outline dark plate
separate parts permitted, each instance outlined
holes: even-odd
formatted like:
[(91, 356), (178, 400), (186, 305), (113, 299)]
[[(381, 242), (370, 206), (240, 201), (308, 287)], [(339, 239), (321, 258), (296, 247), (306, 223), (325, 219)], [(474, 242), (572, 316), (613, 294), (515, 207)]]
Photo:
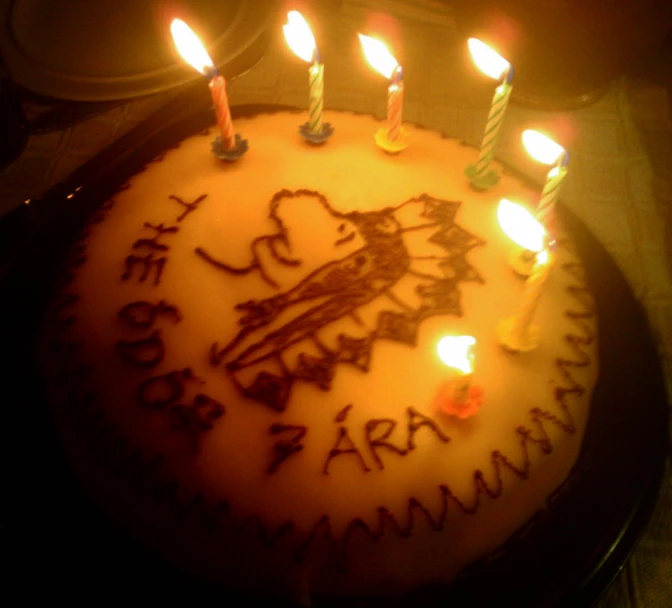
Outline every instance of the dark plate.
[[(42, 200), (12, 212), (0, 224), (0, 243), (4, 243), (4, 268), (0, 296), (0, 337), (5, 357), (1, 378), (6, 394), (2, 404), (3, 488), (1, 523), (7, 593), (11, 605), (109, 606), (187, 602), (237, 606), (254, 604), (250, 598), (233, 597), (220, 589), (191, 579), (152, 555), (107, 521), (83, 492), (67, 464), (42, 397), (32, 358), (35, 321), (41, 315), (50, 280), (64, 249), (88, 215), (144, 163), (168, 145), (211, 123), (210, 110), (200, 111), (184, 121), (178, 118), (185, 110), (208, 105), (200, 98), (186, 100), (154, 117), (77, 172)], [(636, 544), (655, 502), (667, 453), (667, 409), (663, 377), (646, 318), (612, 259), (577, 218), (561, 206), (562, 216), (575, 238), (598, 303), (601, 369), (581, 456), (572, 475), (544, 509), (498, 553), (473, 565), (449, 588), (425, 588), (402, 598), (366, 602), (348, 601), (347, 606), (460, 606), (573, 607), (590, 605), (612, 581)], [(234, 109), (234, 116), (272, 108), (248, 107)]]
[(184, 19), (198, 33), (212, 58), (227, 78), (238, 75), (254, 65), (265, 49), (270, 25), (277, 17), (279, 5), (277, 0), (229, 0), (220, 3), (209, 0), (176, 0), (172, 2), (123, 0), (84, 2), (56, 0), (0, 0), (0, 54), (6, 70), (14, 82), (28, 90), (50, 98), (94, 102), (129, 99), (166, 90), (200, 78), (199, 74), (185, 63), (176, 52), (170, 32), (170, 23), (175, 18)]

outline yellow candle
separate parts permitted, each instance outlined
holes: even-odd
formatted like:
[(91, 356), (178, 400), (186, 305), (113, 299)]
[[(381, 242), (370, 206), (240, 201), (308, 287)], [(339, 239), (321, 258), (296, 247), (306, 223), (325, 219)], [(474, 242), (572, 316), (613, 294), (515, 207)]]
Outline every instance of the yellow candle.
[(550, 248), (546, 246), (546, 230), (525, 208), (502, 198), (498, 210), (499, 225), (508, 237), (525, 250), (535, 252), (535, 262), (531, 275), (526, 282), (521, 304), (517, 313), (499, 323), (497, 329), (497, 334), (500, 345), (507, 349), (515, 352), (533, 350), (539, 343), (539, 330), (532, 322), (537, 306), (552, 267), (554, 256)]

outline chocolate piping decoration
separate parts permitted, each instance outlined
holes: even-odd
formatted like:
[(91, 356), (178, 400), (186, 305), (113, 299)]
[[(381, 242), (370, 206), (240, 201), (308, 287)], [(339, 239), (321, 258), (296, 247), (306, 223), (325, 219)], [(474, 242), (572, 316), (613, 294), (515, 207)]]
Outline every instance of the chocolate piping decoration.
[[(175, 430), (186, 432), (190, 438), (192, 452), (197, 453), (200, 446), (200, 440), (203, 433), (212, 430), (214, 421), (219, 418), (224, 414), (225, 410), (224, 406), (207, 396), (199, 393), (194, 399), (191, 407), (184, 404), (175, 404), (170, 406), (168, 413), (171, 420), (171, 428)], [(206, 413), (203, 419), (197, 411), (206, 405), (212, 405), (211, 409)]]
[[(379, 314), (377, 327), (362, 338), (340, 334), (336, 350), (325, 352), (325, 357), (317, 359), (299, 353), (298, 365), (288, 370), (284, 381), (288, 387), (296, 380), (314, 382), (323, 390), (328, 390), (337, 364), (351, 364), (364, 373), (368, 372), (375, 342), (380, 339), (393, 340), (414, 347), (419, 323), (430, 317), (450, 314), (461, 315), (459, 282), (484, 282), (479, 273), (467, 262), (466, 253), (485, 242), (453, 223), (461, 203), (439, 199), (424, 194), (380, 211), (340, 213), (334, 210), (324, 196), (318, 192), (303, 189), (295, 191), (281, 190), (271, 198), (269, 216), (278, 231), (272, 234), (256, 237), (251, 244), (252, 261), (247, 267), (235, 268), (214, 258), (200, 246), (196, 254), (218, 269), (236, 275), (258, 272), (263, 280), (276, 286), (263, 264), (259, 249), (263, 245), (274, 260), (284, 265), (298, 265), (300, 260), (289, 259), (279, 253), (278, 245), (292, 251), (290, 236), (278, 212), (284, 199), (305, 197), (322, 206), (335, 222), (341, 222), (337, 233), (342, 234), (349, 225), (351, 232), (335, 240), (334, 247), (352, 241), (357, 232), (365, 244), (355, 251), (315, 269), (287, 291), (264, 299), (241, 302), (235, 308), (242, 313), (239, 332), (223, 348), (216, 343), (211, 347), (210, 360), (213, 365), (225, 364), (225, 368), (232, 377), (240, 370), (279, 358), (285, 350), (305, 340), (319, 343), (318, 331), (333, 322), (347, 316), (358, 318), (357, 309), (380, 297), (386, 298), (393, 309)], [(437, 268), (437, 276), (412, 269), (415, 258), (408, 250), (403, 237), (404, 233), (423, 229), (433, 231), (428, 240), (446, 251), (446, 256), (434, 256)], [(414, 308), (393, 293), (391, 288), (406, 275), (420, 279), (415, 291), (421, 299), (420, 305)], [(403, 226), (394, 214), (409, 204), (415, 206), (424, 221), (417, 225)], [(312, 305), (280, 327), (271, 331), (265, 329), (292, 306)], [(279, 411), (277, 400), (266, 403), (262, 394), (255, 390), (253, 398)], [(236, 380), (243, 393), (250, 396), (250, 389)], [(428, 255), (417, 257), (427, 262)], [(284, 401), (281, 411), (289, 404)]]
[(414, 437), (417, 431), (423, 427), (430, 428), (441, 442), (446, 443), (450, 441), (450, 437), (445, 434), (437, 423), (433, 419), (422, 414), (412, 407), (407, 408), (408, 419), (407, 428), (408, 432), (407, 447), (408, 452), (416, 448)]
[(52, 322), (59, 324), (62, 326), (68, 326), (75, 322), (75, 316), (67, 310), (80, 299), (80, 295), (69, 293), (59, 293), (54, 299), (50, 315)]
[[(493, 450), (491, 460), (495, 482), (489, 486), (482, 472), (477, 470), (473, 473), (474, 487), (473, 499), (463, 500), (454, 495), (446, 484), (442, 484), (437, 487), (441, 497), (441, 507), (435, 516), (415, 497), (408, 498), (406, 518), (396, 518), (386, 507), (377, 508), (378, 517), (376, 526), (365, 525), (359, 517), (356, 524), (349, 526), (339, 542), (331, 530), (329, 515), (322, 515), (304, 538), (297, 537), (297, 545), (293, 555), (296, 563), (301, 564), (312, 545), (319, 539), (326, 539), (332, 548), (332, 554), (343, 560), (349, 539), (359, 530), (375, 542), (387, 533), (407, 537), (411, 536), (416, 520), (416, 513), (422, 515), (433, 530), (439, 531), (443, 529), (449, 508), (453, 506), (466, 515), (474, 514), (478, 511), (481, 493), (494, 499), (501, 495), (503, 484), (503, 471), (508, 470), (515, 476), (524, 479), (528, 478), (531, 465), (528, 444), (536, 445), (545, 453), (544, 447), (548, 442), (548, 438), (533, 437), (531, 430), (521, 426), (515, 430), (519, 437), (522, 456), (522, 466), (515, 465), (513, 461), (497, 450)], [(122, 466), (131, 473), (134, 487), (141, 492), (148, 492), (157, 500), (163, 499), (163, 503), (175, 513), (176, 518), (181, 520), (186, 512), (195, 512), (206, 529), (213, 530), (225, 519), (235, 532), (242, 533), (242, 529), (233, 523), (229, 502), (220, 500), (210, 508), (200, 494), (183, 502), (177, 494), (174, 483), (163, 481), (162, 472), (165, 459), (159, 455), (148, 458), (136, 450), (119, 456)], [(268, 546), (269, 539), (278, 538), (273, 529), (263, 525), (258, 517), (250, 516), (244, 525), (248, 527), (253, 520), (257, 522), (260, 542)], [(580, 350), (581, 344), (590, 344), (595, 339), (592, 330), (589, 335), (578, 336), (571, 343), (577, 350), (579, 366), (589, 365), (584, 352)], [(559, 426), (566, 431), (573, 426), (573, 419), (565, 402), (558, 402), (569, 421)], [(582, 313), (567, 312), (568, 317), (590, 318), (594, 316), (592, 308)], [(284, 536), (294, 529), (292, 522), (286, 522), (277, 528)], [(105, 451), (110, 450), (110, 446), (94, 437), (92, 443), (99, 450)], [(91, 418), (90, 424), (103, 425), (105, 414), (101, 412), (99, 418)], [(547, 416), (538, 419), (542, 429), (545, 421), (560, 420), (556, 417)], [(587, 296), (587, 290), (580, 287), (577, 292)], [(172, 493), (167, 493), (166, 488), (174, 488)], [(578, 328), (583, 329), (586, 325), (579, 323)]]
[(158, 328), (147, 338), (134, 341), (120, 340), (116, 343), (116, 349), (121, 358), (128, 363), (139, 367), (149, 369), (159, 364), (165, 358), (165, 346)]
[[(365, 461), (360, 451), (352, 439), (351, 440), (347, 427), (341, 426), (338, 431), (338, 436), (333, 448), (329, 452), (322, 471), (324, 475), (329, 475), (329, 467), (333, 459), (339, 456), (350, 454), (354, 455), (365, 472), (369, 472), (370, 470)], [(347, 447), (344, 448), (340, 447), (342, 443), (346, 443)]]
[(169, 246), (162, 243), (158, 243), (158, 239), (165, 234), (174, 234), (179, 231), (179, 227), (175, 226), (164, 227), (163, 223), (156, 225), (154, 225), (148, 222), (144, 222), (144, 227), (157, 231), (155, 237), (138, 239), (133, 243), (132, 248), (134, 250), (146, 247), (158, 251), (165, 251), (169, 250)]
[(81, 241), (73, 244), (66, 254), (66, 257), (64, 262), (66, 266), (72, 269), (78, 268), (86, 262), (87, 258), (85, 251), (85, 244)]
[(144, 221), (143, 227), (152, 229), (156, 232), (155, 236), (150, 238), (142, 238), (135, 241), (132, 246), (132, 250), (149, 248), (150, 252), (143, 257), (133, 254), (129, 254), (124, 261), (124, 271), (121, 278), (125, 281), (131, 278), (134, 269), (136, 265), (141, 264), (143, 269), (138, 282), (145, 282), (153, 268), (155, 270), (154, 283), (156, 285), (160, 284), (163, 272), (168, 259), (166, 256), (160, 257), (155, 259), (154, 254), (156, 251), (165, 252), (169, 250), (169, 246), (158, 242), (158, 239), (165, 234), (173, 234), (179, 231), (179, 227), (175, 226), (171, 226), (165, 227), (163, 223), (156, 225)]
[[(102, 204), (89, 220), (86, 225), (88, 227), (101, 223), (106, 217), (108, 211), (112, 209), (116, 201), (112, 198)], [(87, 230), (85, 229), (82, 235), (85, 239), (88, 235)], [(123, 190), (123, 187), (118, 190), (119, 191)]]
[(168, 199), (174, 200), (185, 208), (181, 215), (176, 218), (175, 222), (182, 222), (186, 218), (188, 214), (196, 210), (199, 203), (207, 197), (207, 194), (203, 194), (196, 198), (193, 202), (189, 203), (183, 200), (179, 197), (175, 195), (169, 195)]
[(194, 398), (192, 404), (193, 408), (197, 411), (208, 408), (203, 417), (199, 417), (201, 428), (206, 431), (212, 429), (214, 425), (214, 422), (225, 414), (226, 410), (225, 406), (211, 397), (203, 393), (199, 393)]
[(347, 404), (343, 409), (338, 412), (334, 419), (335, 424), (336, 423), (344, 423), (349, 413), (353, 406), (353, 404)]
[(302, 425), (289, 425), (278, 423), (272, 424), (269, 430), (272, 435), (277, 435), (289, 431), (294, 431), (295, 433), (289, 440), (280, 440), (274, 443), (273, 448), (275, 456), (267, 470), (269, 474), (275, 473), (280, 465), (287, 459), (294, 454), (303, 450), (304, 444), (300, 443), (305, 436), (307, 431), (307, 427)]
[[(378, 466), (382, 470), (384, 466), (381, 458), (377, 451), (378, 448), (385, 448), (394, 452), (402, 456), (407, 454), (409, 450), (396, 446), (387, 440), (398, 424), (397, 420), (386, 418), (388, 419), (373, 419), (368, 421), (365, 428), (366, 432), (366, 440), (370, 448), (372, 455)], [(380, 425), (387, 425), (382, 434), (374, 438), (373, 434)]]
[(133, 329), (148, 329), (153, 325), (158, 315), (166, 315), (171, 317), (176, 324), (181, 321), (183, 317), (177, 307), (167, 303), (163, 298), (155, 304), (145, 301), (138, 301), (127, 304), (118, 312), (118, 319), (123, 322), (129, 327)]
[(324, 391), (329, 390), (334, 376), (335, 366), (335, 362), (332, 358), (326, 357), (322, 358), (313, 356), (306, 353), (302, 352), (297, 359), (298, 363), (293, 373), (294, 377), (302, 380), (315, 383), (319, 389)]
[(271, 548), (279, 541), (286, 537), (295, 533), (295, 527), (293, 522), (287, 521), (280, 525), (274, 531), (265, 526), (258, 515), (251, 515), (245, 519), (240, 529), (240, 534), (246, 534), (248, 529), (253, 528), (256, 532), (257, 537), (266, 548)]
[(179, 149), (182, 142), (178, 142), (171, 145), (166, 146), (164, 150), (151, 160), (142, 168), (142, 171), (146, 170), (148, 165), (153, 164), (159, 163), (163, 161), (167, 155), (168, 151)]
[(304, 562), (305, 557), (308, 553), (310, 548), (316, 541), (316, 539), (323, 539), (329, 542), (334, 555), (340, 552), (340, 547), (331, 529), (331, 522), (328, 515), (323, 515), (312, 528), (304, 542), (302, 542), (294, 553), (294, 562), (298, 565)]
[(251, 385), (244, 387), (233, 377), (234, 382), (243, 393), (250, 398), (266, 405), (276, 412), (283, 412), (286, 408), (290, 393), (293, 379), (287, 375), (279, 376), (270, 372), (262, 371), (256, 377)]
[(143, 269), (138, 281), (142, 283), (148, 278), (153, 268), (155, 270), (154, 279), (154, 285), (159, 285), (161, 281), (164, 269), (168, 259), (167, 257), (154, 258), (154, 253), (150, 253), (143, 257), (131, 254), (126, 257), (124, 261), (125, 270), (120, 279), (126, 281), (132, 277), (135, 266), (141, 264)]
[[(515, 466), (512, 460), (497, 450), (491, 452), (491, 462), (496, 482), (489, 487), (481, 471), (474, 471), (474, 501), (459, 500), (444, 483), (437, 486), (443, 501), (438, 515), (434, 515), (413, 496), (408, 501), (406, 522), (397, 518), (385, 507), (378, 507), (378, 523), (372, 527), (360, 525), (361, 519), (356, 518), (339, 542), (332, 531), (328, 515), (321, 515), (307, 535), (298, 536), (292, 522), (286, 522), (277, 528), (276, 534), (256, 516), (251, 516), (245, 522), (257, 521), (259, 541), (270, 547), (275, 539), (292, 534), (297, 540), (293, 554), (295, 563), (301, 563), (316, 541), (327, 540), (333, 555), (344, 556), (350, 538), (360, 529), (375, 542), (386, 533), (406, 537), (411, 535), (415, 521), (414, 512), (419, 511), (433, 529), (440, 531), (445, 523), (449, 506), (456, 506), (461, 513), (473, 514), (478, 511), (481, 493), (496, 499), (502, 492), (502, 471), (509, 470), (517, 477), (527, 479), (531, 466), (528, 445), (538, 446), (545, 454), (553, 448), (544, 425), (550, 422), (569, 434), (575, 433), (575, 423), (566, 400), (568, 395), (585, 393), (585, 389), (573, 379), (572, 369), (589, 366), (592, 360), (581, 347), (595, 342), (595, 332), (583, 321), (595, 317), (594, 303), (585, 283), (580, 264), (568, 263), (561, 267), (581, 284), (570, 286), (568, 290), (581, 306), (581, 311), (568, 310), (565, 314), (578, 328), (578, 333), (569, 333), (566, 338), (576, 357), (555, 360), (569, 386), (556, 389), (554, 395), (563, 417), (535, 407), (529, 412), (540, 436), (533, 436), (533, 430), (520, 425), (515, 431), (519, 436), (522, 455), (522, 466)], [(89, 389), (82, 393), (76, 392), (57, 404), (80, 430), (80, 437), (91, 437), (86, 443), (90, 452), (99, 455), (103, 464), (128, 481), (137, 492), (152, 496), (173, 512), (178, 521), (189, 515), (197, 516), (206, 529), (213, 530), (224, 523), (235, 533), (241, 533), (241, 527), (235, 525), (231, 508), (226, 500), (218, 500), (211, 505), (199, 492), (187, 499), (179, 496), (179, 484), (173, 479), (165, 479), (165, 457), (160, 454), (151, 455), (130, 447), (125, 437), (119, 435), (118, 428), (106, 422), (108, 414), (98, 403), (98, 393)], [(77, 362), (70, 362), (70, 370), (74, 377), (86, 379), (87, 367)], [(72, 282), (75, 274), (66, 270), (59, 282), (59, 290)], [(60, 331), (52, 345), (56, 350), (68, 347)], [(103, 206), (109, 209), (114, 201), (110, 200)]]
[(258, 243), (262, 242), (262, 239), (256, 239), (253, 243), (252, 249), (254, 253), (253, 261), (247, 267), (234, 267), (217, 260), (201, 247), (195, 248), (195, 253), (216, 268), (235, 275), (245, 275), (255, 271), (259, 271), (261, 278), (270, 285), (275, 288), (279, 287), (278, 283), (269, 277), (263, 269), (256, 256), (255, 250)]
[[(154, 409), (163, 409), (168, 405), (182, 399), (184, 392), (184, 382), (192, 380), (198, 380), (191, 370), (188, 366), (180, 371), (172, 371), (168, 373), (146, 379), (138, 386), (137, 395), (138, 399), (143, 406)], [(152, 398), (151, 395), (152, 391), (160, 392), (159, 387), (164, 388), (165, 395)]]

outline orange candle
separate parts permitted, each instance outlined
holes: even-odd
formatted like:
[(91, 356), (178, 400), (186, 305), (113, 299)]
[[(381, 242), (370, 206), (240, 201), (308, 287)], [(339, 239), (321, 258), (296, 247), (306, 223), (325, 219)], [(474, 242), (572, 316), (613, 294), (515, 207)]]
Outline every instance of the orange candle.
[(220, 158), (224, 160), (234, 160), (240, 157), (247, 149), (247, 140), (242, 140), (239, 135), (235, 134), (230, 112), (225, 79), (217, 70), (214, 64), (200, 40), (184, 21), (175, 18), (171, 24), (171, 34), (180, 55), (195, 69), (206, 77), (213, 101), (220, 137), (213, 144), (213, 152)]

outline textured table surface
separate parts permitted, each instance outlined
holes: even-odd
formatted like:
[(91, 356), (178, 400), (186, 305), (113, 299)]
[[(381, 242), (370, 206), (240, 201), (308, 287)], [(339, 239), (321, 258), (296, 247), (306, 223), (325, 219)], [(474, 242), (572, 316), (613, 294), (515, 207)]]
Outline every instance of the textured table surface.
[[(574, 134), (570, 170), (561, 194), (566, 204), (587, 225), (618, 264), (636, 296), (645, 306), (661, 357), (669, 393), (672, 386), (672, 126), (668, 89), (650, 80), (625, 75), (612, 83), (604, 96), (588, 106), (571, 111), (545, 112), (511, 103), (496, 151), (500, 158), (541, 184), (545, 171), (524, 155), (519, 137), (524, 127), (568, 125)], [(492, 91), (465, 58), (465, 40), (459, 36), (448, 4), (430, 0), (423, 4), (402, 0), (375, 3), (362, 0), (326, 0), (313, 16), (321, 22), (317, 33), (325, 65), (325, 106), (384, 115), (386, 110), (386, 83), (364, 64), (355, 33), (372, 22), (370, 4), (388, 16), (396, 32), (396, 45), (402, 46), (406, 88), (403, 119), (447, 132), (477, 146), (480, 142)], [(74, 125), (31, 137), (20, 159), (0, 172), (0, 216), (26, 200), (40, 195), (180, 93), (175, 90), (122, 104)], [(623, 571), (598, 604), (600, 608), (651, 608), (672, 606), (672, 475), (668, 469), (655, 511), (638, 546)], [(307, 68), (284, 47), (279, 26), (262, 61), (247, 73), (228, 84), (231, 104), (262, 103), (286, 104), (303, 107), (307, 105)]]

